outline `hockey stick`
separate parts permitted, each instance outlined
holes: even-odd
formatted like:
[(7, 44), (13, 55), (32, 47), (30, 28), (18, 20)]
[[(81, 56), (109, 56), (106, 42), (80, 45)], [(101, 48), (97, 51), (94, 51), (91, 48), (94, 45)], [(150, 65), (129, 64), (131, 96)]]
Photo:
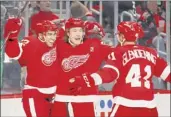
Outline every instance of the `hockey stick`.
[[(19, 12), (18, 11), (17, 18), (21, 17), (22, 14), (26, 8), (29, 2), (30, 1), (26, 1), (26, 2)], [(7, 41), (9, 36), (11, 33), (10, 31), (9, 33), (5, 39), (4, 38), (4, 43), (2, 43), (1, 47), (1, 51), (3, 49)]]
[(29, 1), (26, 1), (26, 2), (22, 8), (21, 9), (17, 16), (18, 18), (21, 17), (22, 14), (26, 8), (29, 3)]

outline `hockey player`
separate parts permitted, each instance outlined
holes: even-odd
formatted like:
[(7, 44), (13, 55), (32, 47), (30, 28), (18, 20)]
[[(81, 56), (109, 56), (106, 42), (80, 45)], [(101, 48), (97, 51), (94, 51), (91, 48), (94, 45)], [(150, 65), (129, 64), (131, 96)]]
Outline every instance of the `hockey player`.
[(154, 75), (161, 78), (166, 81), (170, 81), (170, 65), (168, 65), (166, 61), (159, 57), (156, 51), (151, 48), (140, 46), (136, 44), (137, 39), (142, 37), (144, 34), (142, 29), (140, 25), (136, 22), (122, 22), (117, 26), (118, 34), (118, 40), (120, 43), (122, 45), (116, 48), (109, 54), (107, 62), (102, 69), (97, 72), (91, 74), (87, 73), (80, 76), (74, 77), (69, 80), (72, 94), (79, 94), (83, 88), (91, 89), (90, 88), (103, 83), (107, 83), (113, 81), (115, 78), (116, 83), (112, 90), (113, 96), (114, 105), (112, 111), (110, 115), (112, 117), (142, 117), (157, 117), (158, 115), (154, 98), (153, 86), (152, 81), (152, 76)]
[(65, 39), (66, 42), (62, 41), (58, 43), (58, 47), (60, 51), (58, 52), (61, 69), (59, 82), (57, 86), (57, 90), (55, 99), (54, 106), (52, 109), (52, 117), (60, 116), (62, 117), (66, 117), (68, 112), (67, 111), (68, 109), (71, 110), (71, 108), (67, 109), (66, 104), (66, 102), (72, 102), (68, 104), (72, 107), (73, 112), (69, 111), (69, 115), (78, 117), (85, 116), (95, 116), (93, 101), (95, 100), (90, 98), (94, 96), (93, 95), (98, 93), (98, 88), (95, 86), (87, 90), (87, 88), (82, 89), (82, 92), (77, 96), (71, 95), (69, 89), (69, 81), (68, 83), (69, 78), (73, 77), (77, 75), (80, 75), (86, 71), (89, 72), (94, 72), (100, 68), (101, 64), (106, 58), (106, 56), (110, 53), (111, 49), (109, 46), (103, 45), (99, 39), (91, 39), (85, 38), (84, 23), (81, 19), (73, 18), (69, 18), (71, 19), (68, 19), (65, 25), (65, 31), (66, 35)]
[[(59, 18), (56, 14), (51, 11), (51, 4), (50, 0), (39, 0), (41, 1), (36, 1), (34, 4), (32, 3), (33, 7), (36, 7), (38, 11), (38, 12), (32, 15), (29, 20), (30, 20), (29, 33), (30, 36), (32, 36), (32, 35), (36, 37), (37, 35), (36, 36), (37, 28), (37, 24), (42, 22), (43, 21), (47, 20), (52, 21), (59, 20)], [(23, 62), (19, 60), (20, 66), (23, 66), (21, 67), (22, 73), (21, 71), (22, 77), (21, 77), (22, 79), (21, 81), (22, 85), (21, 83), (22, 87), (23, 87), (23, 86), (27, 72), (25, 65), (25, 63), (23, 63)], [(31, 1), (33, 2), (35, 1)]]
[(52, 103), (50, 102), (56, 90), (56, 81), (58, 76), (58, 72), (57, 68), (58, 64), (57, 59), (56, 46), (55, 44), (57, 32), (57, 26), (49, 21), (45, 21), (41, 23), (37, 24), (39, 29), (38, 31), (37, 29), (38, 38), (30, 37), (25, 37), (20, 43), (17, 38), (21, 27), (22, 21), (22, 20), (17, 18), (8, 19), (4, 30), (5, 32), (3, 37), (8, 38), (5, 50), (8, 56), (16, 60), (20, 60), (24, 62), (27, 68), (27, 74), (26, 83), (22, 92), (23, 96), (23, 107), (27, 117), (31, 117), (35, 116), (40, 117), (48, 117), (50, 112), (51, 105)]

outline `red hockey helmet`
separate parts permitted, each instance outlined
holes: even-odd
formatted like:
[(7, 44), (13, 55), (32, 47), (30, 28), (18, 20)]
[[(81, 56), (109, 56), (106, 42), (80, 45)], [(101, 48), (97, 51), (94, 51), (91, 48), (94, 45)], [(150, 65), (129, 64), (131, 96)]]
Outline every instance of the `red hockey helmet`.
[(77, 18), (71, 18), (67, 20), (65, 24), (65, 29), (69, 29), (75, 27), (82, 27), (83, 28), (84, 27), (84, 23), (81, 19)]
[(36, 26), (36, 30), (35, 30), (37, 34), (40, 33), (41, 33), (49, 31), (57, 31), (58, 28), (56, 24), (48, 20), (44, 20), (46, 21), (42, 21), (41, 23), (37, 23)]
[(85, 34), (86, 36), (90, 36), (95, 34), (96, 36), (96, 34), (100, 36), (101, 36), (102, 39), (105, 35), (104, 29), (103, 28), (99, 23), (95, 22), (86, 22), (85, 25)]
[(141, 25), (140, 26), (137, 22), (126, 21), (119, 23), (119, 25), (117, 27), (118, 33), (122, 33), (124, 36), (127, 42), (128, 41), (136, 41), (136, 39), (141, 38), (144, 36), (144, 32)]

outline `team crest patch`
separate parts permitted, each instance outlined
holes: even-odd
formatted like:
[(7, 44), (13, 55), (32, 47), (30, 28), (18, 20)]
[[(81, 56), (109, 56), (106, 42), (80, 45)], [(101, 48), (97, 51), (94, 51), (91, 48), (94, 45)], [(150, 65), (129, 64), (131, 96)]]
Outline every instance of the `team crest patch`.
[(43, 54), (42, 59), (42, 63), (46, 66), (51, 66), (56, 59), (56, 47), (50, 50), (50, 51)]
[(71, 70), (76, 68), (84, 64), (85, 62), (86, 64), (86, 62), (89, 58), (90, 55), (88, 54), (84, 55), (73, 55), (67, 58), (65, 58), (62, 60), (62, 64), (61, 64), (64, 71), (67, 72), (71, 71)]

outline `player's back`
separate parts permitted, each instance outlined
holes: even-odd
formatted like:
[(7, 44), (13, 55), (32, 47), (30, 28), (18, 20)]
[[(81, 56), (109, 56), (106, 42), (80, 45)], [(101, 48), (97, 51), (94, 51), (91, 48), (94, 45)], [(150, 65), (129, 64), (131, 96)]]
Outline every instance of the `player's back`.
[[(152, 101), (154, 97), (153, 95), (153, 91), (152, 76), (155, 75), (155, 71), (156, 63), (158, 57), (156, 52), (153, 49), (142, 46), (128, 45), (126, 46), (124, 46), (116, 48), (116, 52), (120, 52), (116, 55), (115, 55), (117, 59), (121, 60), (119, 64), (120, 68), (119, 67), (120, 74), (119, 79), (118, 77), (117, 82), (113, 88), (113, 94), (115, 98), (114, 98), (117, 103), (122, 103), (125, 105), (129, 106), (133, 106), (133, 107), (138, 104), (139, 105), (145, 106), (145, 105), (150, 107), (153, 106), (153, 101)], [(150, 102), (151, 105), (146, 105), (146, 102)]]

